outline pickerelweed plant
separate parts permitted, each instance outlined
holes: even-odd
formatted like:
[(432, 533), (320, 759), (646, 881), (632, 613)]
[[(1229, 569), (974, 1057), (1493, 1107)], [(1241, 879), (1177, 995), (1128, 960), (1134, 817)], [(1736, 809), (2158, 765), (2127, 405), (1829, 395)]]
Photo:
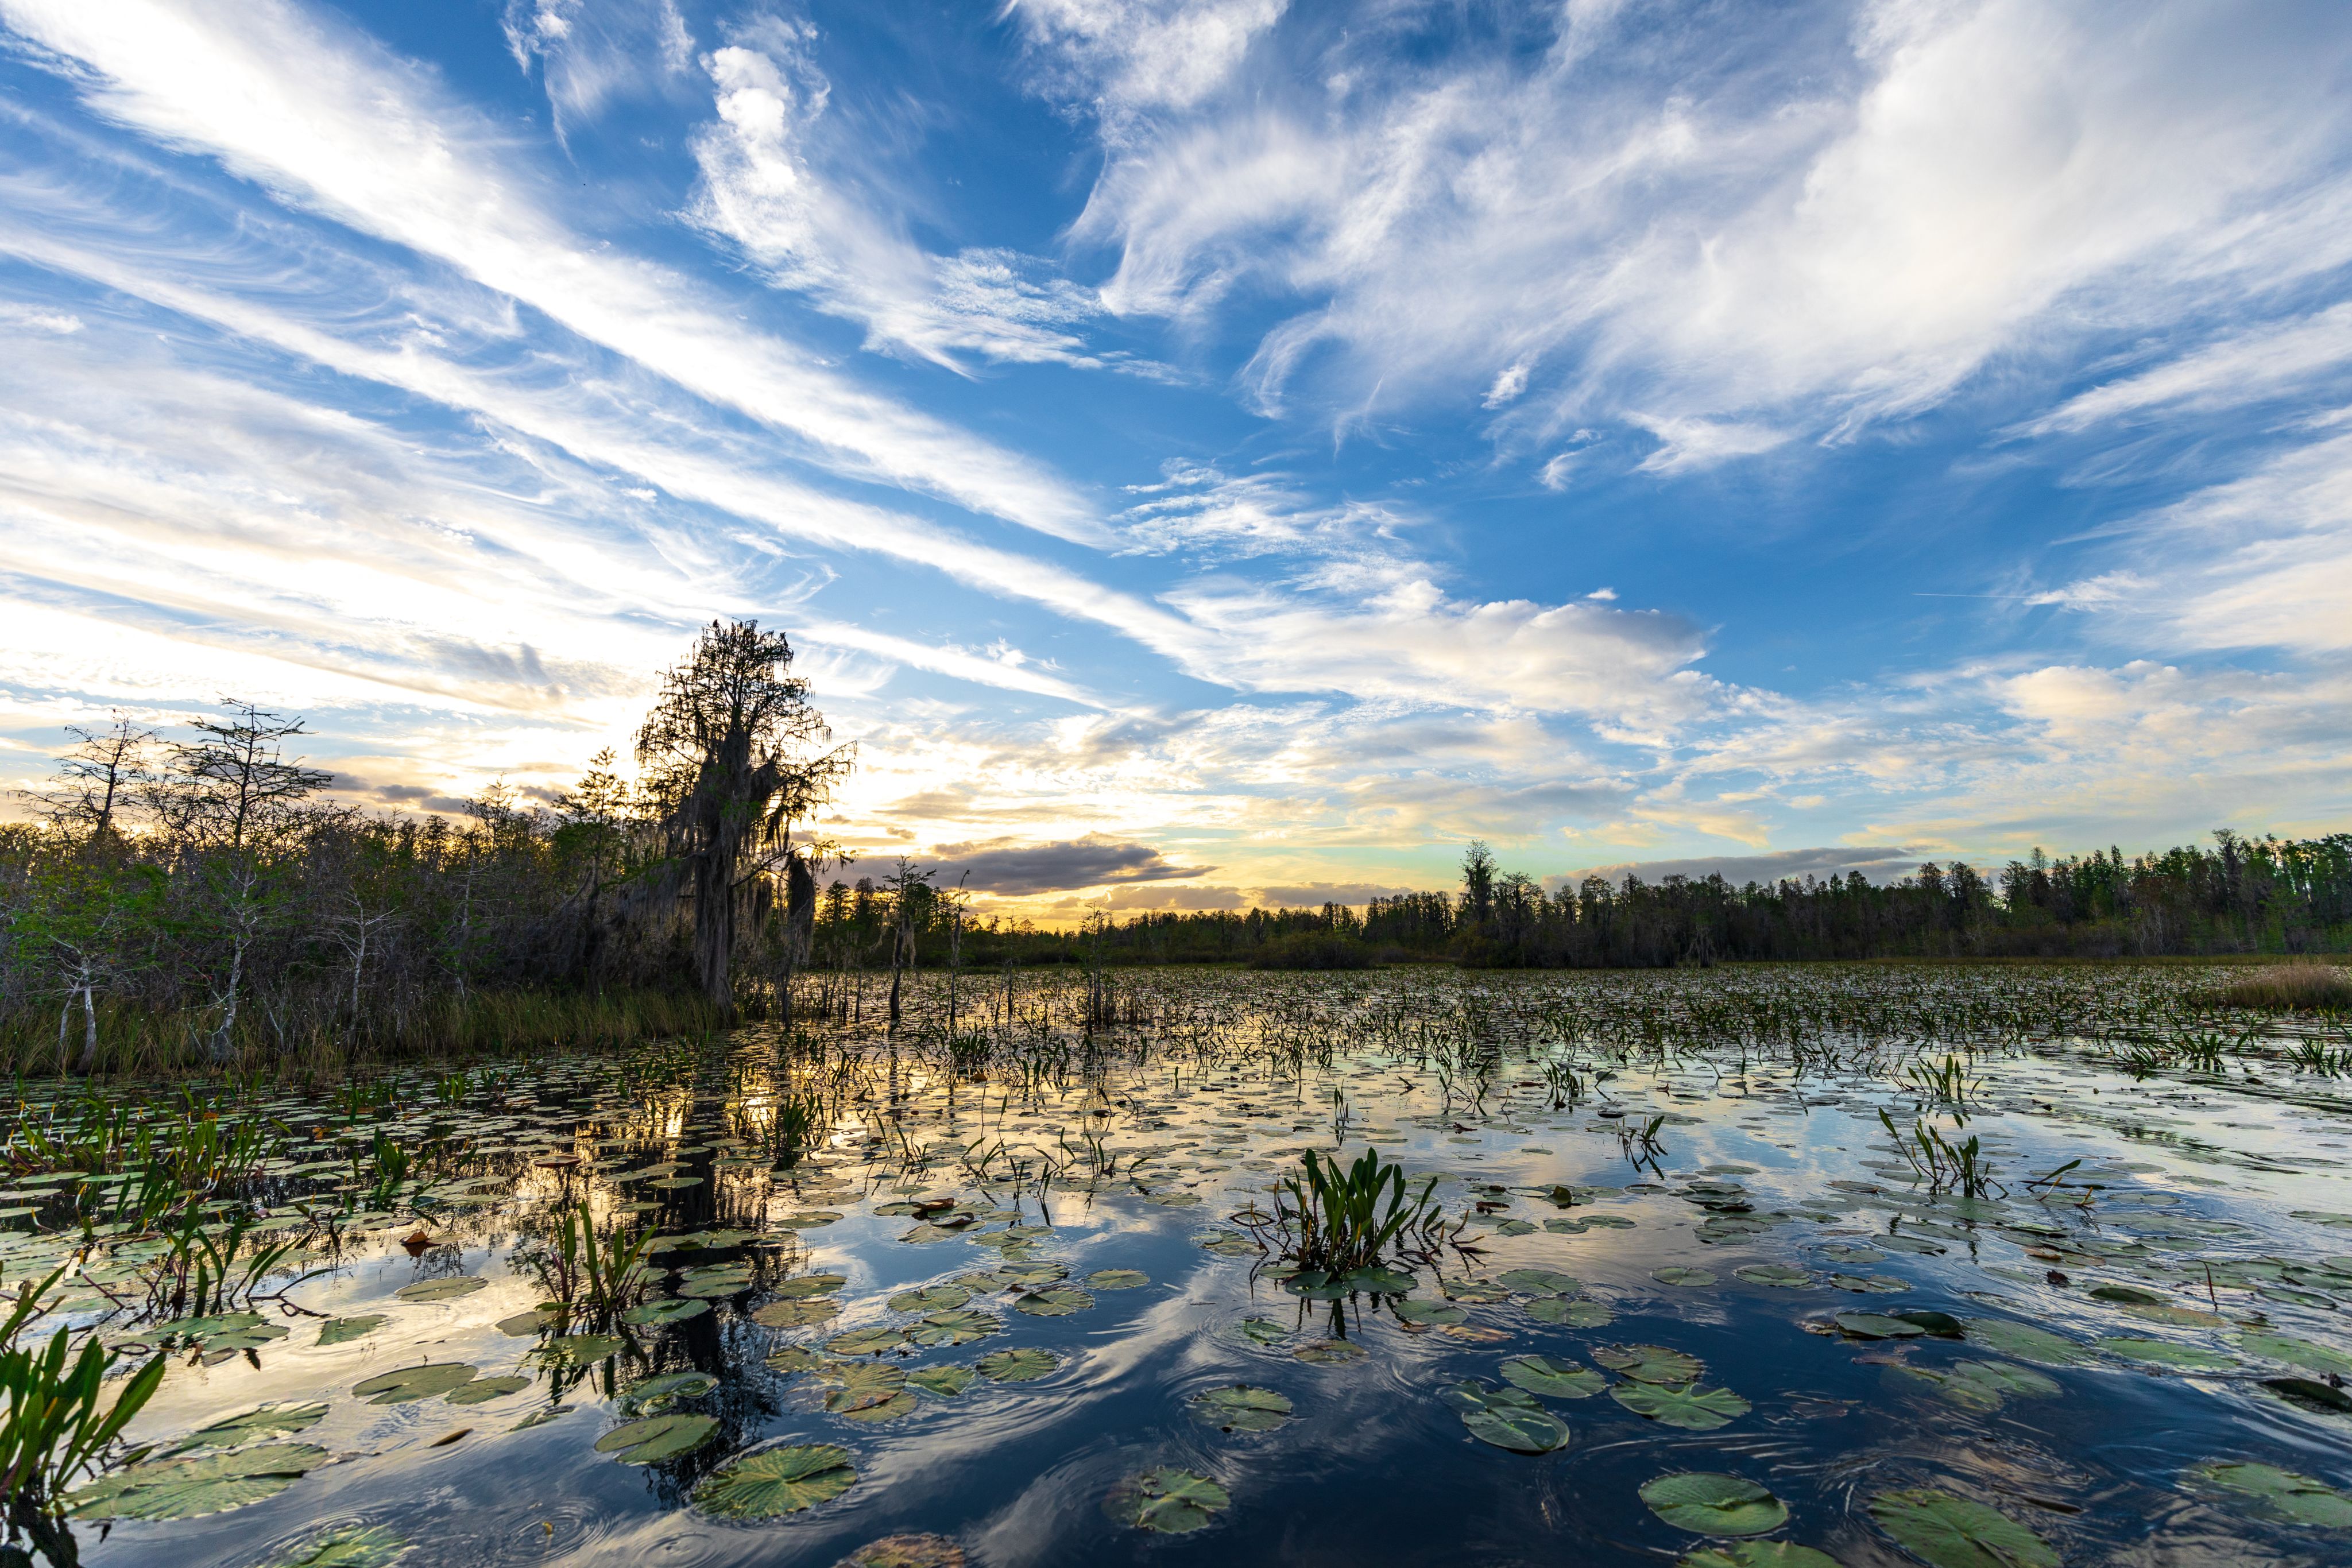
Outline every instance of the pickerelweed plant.
[(1410, 1242), (1430, 1243), (1443, 1218), (1432, 1197), (1437, 1179), (1431, 1176), (1417, 1194), (1409, 1192), (1402, 1166), (1383, 1162), (1376, 1150), (1368, 1150), (1350, 1167), (1306, 1153), (1300, 1174), (1283, 1178), (1276, 1192), (1276, 1220), (1286, 1239), (1286, 1257), (1301, 1270), (1318, 1270), (1332, 1280), (1379, 1265), (1390, 1251)]
[(28, 1568), (36, 1552), (54, 1568), (75, 1568), (79, 1557), (66, 1517), (72, 1486), (104, 1465), (123, 1429), (152, 1396), (165, 1373), (165, 1356), (154, 1354), (131, 1376), (110, 1404), (103, 1399), (108, 1370), (118, 1355), (91, 1334), (85, 1337), (78, 1355), (71, 1353), (72, 1329), (59, 1328), (43, 1349), (17, 1343), (25, 1326), (42, 1312), (46, 1297), (67, 1271), (60, 1267), (37, 1285), (26, 1281), (0, 1330), (0, 1396), (6, 1404), (0, 1415), (0, 1498), (5, 1499), (5, 1544), (0, 1544), (0, 1568)]

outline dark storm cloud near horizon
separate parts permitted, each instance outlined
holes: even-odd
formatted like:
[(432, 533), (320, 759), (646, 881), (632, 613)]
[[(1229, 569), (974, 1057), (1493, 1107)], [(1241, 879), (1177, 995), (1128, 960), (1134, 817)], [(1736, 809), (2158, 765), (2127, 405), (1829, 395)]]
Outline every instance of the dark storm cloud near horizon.
[(961, 884), (971, 891), (1017, 896), (1111, 885), (1197, 878), (1217, 869), (1210, 865), (1188, 866), (1171, 863), (1154, 846), (1092, 836), (1074, 841), (1030, 844), (1006, 839), (940, 845), (932, 852), (940, 862), (934, 882), (943, 888)]

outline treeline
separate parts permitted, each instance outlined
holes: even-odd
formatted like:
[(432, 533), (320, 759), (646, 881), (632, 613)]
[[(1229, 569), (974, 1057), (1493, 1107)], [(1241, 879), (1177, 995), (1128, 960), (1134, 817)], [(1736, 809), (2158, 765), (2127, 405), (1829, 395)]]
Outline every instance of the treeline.
[(80, 730), (48, 786), (31, 794), (37, 821), (0, 827), (0, 1059), (17, 1068), (53, 1059), (58, 1069), (167, 1066), (307, 1051), (513, 1045), (708, 1026), (776, 1006), (807, 953), (820, 845), (795, 835), (847, 767), (790, 670), (784, 637), (739, 623), (709, 627), (664, 685), (636, 739), (638, 782), (619, 778), (610, 750), (552, 807), (524, 807), (504, 788), (488, 789), (457, 819), (384, 816), (332, 801), (331, 775), (288, 754), (303, 724), (240, 701), (168, 740), (122, 716), (109, 729)]
[[(1426, 892), (1375, 899), (1366, 907), (1148, 914), (1061, 933), (990, 920), (964, 927), (961, 952), (964, 963), (1251, 963), (1281, 967), (1348, 967), (1385, 960), (1439, 960), (1490, 967), (1643, 967), (1744, 960), (2180, 956), (2352, 950), (2352, 833), (2294, 841), (2219, 831), (2210, 850), (2190, 845), (2127, 859), (2117, 849), (2053, 860), (2038, 850), (1989, 879), (1966, 862), (1931, 863), (1892, 883), (1874, 883), (1861, 874), (1734, 885), (1722, 877), (1591, 879), (1550, 892), (1525, 873), (1501, 873), (1483, 843), (1470, 846), (1459, 893)], [(817, 951), (845, 963), (891, 920), (889, 888), (835, 883), (817, 926)], [(946, 918), (925, 912), (924, 931)]]

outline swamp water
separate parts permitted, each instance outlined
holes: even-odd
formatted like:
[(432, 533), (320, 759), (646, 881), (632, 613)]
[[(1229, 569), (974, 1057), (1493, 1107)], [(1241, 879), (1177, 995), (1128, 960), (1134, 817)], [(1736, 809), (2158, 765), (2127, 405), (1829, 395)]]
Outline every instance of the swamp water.
[[(1081, 1030), (1082, 988), (1036, 977), (962, 1037), (912, 1021), (897, 1037), (845, 1026), (498, 1066), (457, 1079), (411, 1072), (313, 1099), (259, 1088), (216, 1102), (217, 1125), (267, 1124), (259, 1163), (214, 1194), (215, 1228), (242, 1213), (297, 1249), (247, 1305), (189, 1320), (141, 1314), (163, 1244), (104, 1228), (131, 1180), (19, 1177), (0, 1261), (12, 1281), (79, 1255), (66, 1316), (135, 1353), (168, 1348), (173, 1368), (129, 1434), (149, 1457), (86, 1490), (77, 1534), (93, 1565), (577, 1564), (1584, 1563), (2001, 1565), (2352, 1563), (2352, 1116), (2324, 1030), (2219, 1038), (2183, 1019), (2192, 971), (1811, 969), (1651, 976), (1123, 976), (1116, 1025)], [(1380, 1268), (1339, 1280), (1286, 1274), (1276, 1185), (1309, 1152), (1395, 1162), (1444, 1214)], [(599, 1316), (575, 1253), (567, 1313), (560, 1231), (584, 1200), (599, 1241), (650, 1234), (643, 1299)], [(28, 1087), (9, 1154), (89, 1113)], [(137, 1118), (181, 1096), (164, 1084), (116, 1092)]]

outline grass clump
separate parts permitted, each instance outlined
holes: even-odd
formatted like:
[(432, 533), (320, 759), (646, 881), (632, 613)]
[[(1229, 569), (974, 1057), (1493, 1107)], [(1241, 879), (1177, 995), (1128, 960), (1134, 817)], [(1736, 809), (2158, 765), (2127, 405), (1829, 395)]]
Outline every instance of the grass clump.
[(2274, 1012), (2352, 1010), (2352, 974), (2338, 967), (2316, 963), (2266, 965), (2257, 971), (2222, 986), (2212, 994), (2212, 1002), (2222, 1007)]

